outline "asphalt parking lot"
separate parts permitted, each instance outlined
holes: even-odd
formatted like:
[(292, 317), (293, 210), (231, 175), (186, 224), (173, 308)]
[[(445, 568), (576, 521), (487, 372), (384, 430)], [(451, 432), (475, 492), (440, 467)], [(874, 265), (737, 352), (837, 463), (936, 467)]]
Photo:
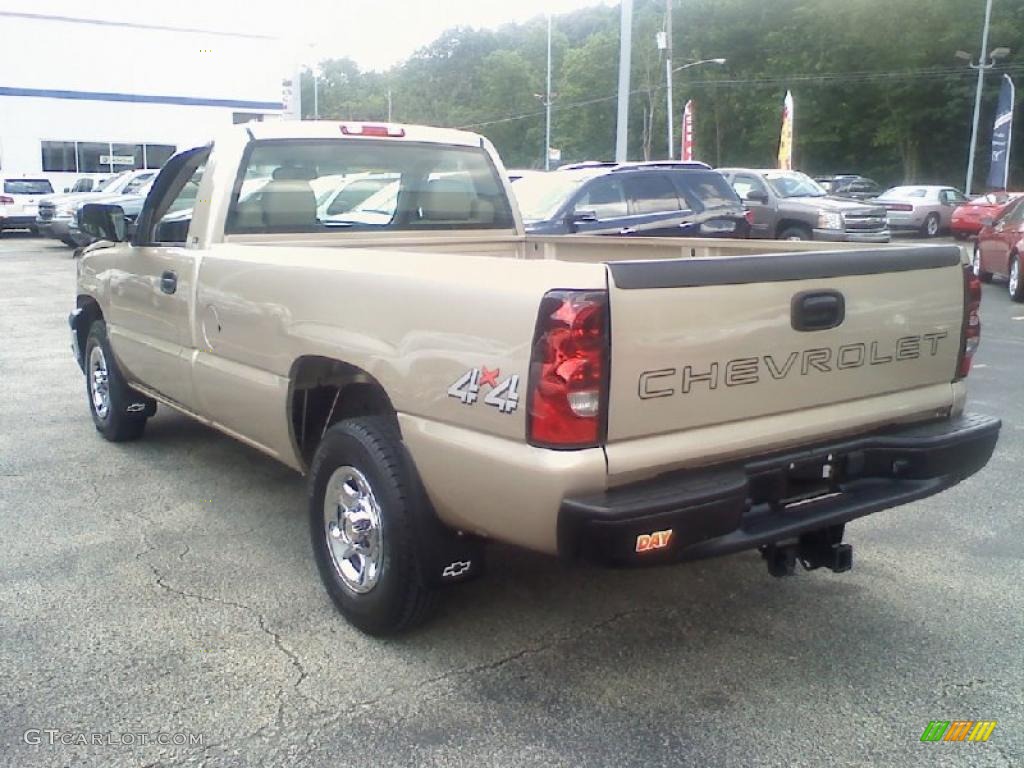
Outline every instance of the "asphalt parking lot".
[[(970, 408), (1005, 420), (998, 451), (984, 471), (941, 496), (869, 517), (847, 528), (856, 563), (850, 574), (805, 573), (784, 581), (770, 578), (756, 552), (657, 571), (611, 571), (577, 567), (508, 549), (493, 549), (486, 578), (449, 592), (438, 619), (409, 637), (381, 642), (361, 635), (337, 616), (318, 580), (308, 541), (303, 479), (253, 450), (162, 408), (140, 443), (112, 445), (98, 438), (88, 415), (82, 376), (69, 353), (66, 315), (73, 302), (74, 263), (63, 245), (6, 232), (0, 238), (0, 515), (0, 766), (258, 765), (647, 766), (1016, 766), (1024, 763), (1024, 627), (1022, 495), (1024, 454), (1024, 305), (1011, 304), (1001, 283), (984, 288), (982, 344), (971, 379)], [(922, 744), (919, 737), (930, 720), (997, 720), (990, 742)], [(142, 745), (138, 735), (187, 733), (203, 740), (193, 747)], [(95, 733), (133, 745), (77, 744)]]

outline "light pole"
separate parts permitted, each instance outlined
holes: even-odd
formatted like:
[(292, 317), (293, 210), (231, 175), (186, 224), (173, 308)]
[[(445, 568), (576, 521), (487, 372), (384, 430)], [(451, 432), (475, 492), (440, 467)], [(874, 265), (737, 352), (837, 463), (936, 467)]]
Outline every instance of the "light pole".
[(697, 65), (712, 63), (723, 66), (727, 60), (723, 58), (704, 59), (688, 63), (673, 69), (671, 65), (671, 32), (669, 32), (668, 41), (668, 58), (666, 62), (667, 86), (668, 137), (668, 159), (674, 159), (674, 123), (672, 74)]
[(552, 16), (549, 12), (548, 16), (547, 35), (547, 62), (545, 107), (546, 117), (545, 140), (545, 170), (550, 170), (551, 152), (551, 105), (552, 95), (551, 91), (552, 83)]
[(318, 63), (316, 59), (316, 53), (317, 43), (311, 42), (309, 46), (311, 52), (312, 62), (310, 67), (313, 80), (313, 120), (319, 119), (318, 92)]
[(1009, 49), (1003, 47), (997, 48), (989, 54), (987, 50), (992, 7), (992, 0), (987, 0), (985, 16), (983, 28), (981, 53), (977, 64), (971, 63), (971, 57), (969, 53), (962, 51), (957, 51), (955, 55), (959, 58), (966, 60), (971, 68), (978, 71), (968, 163), (965, 185), (965, 193), (968, 197), (971, 193), (974, 171), (974, 165), (980, 114), (980, 105), (983, 89), (985, 73), (996, 65), (996, 59), (1002, 58), (1010, 53)]
[(628, 123), (630, 84), (632, 16), (633, 0), (621, 0), (620, 41), (616, 143), (615, 148), (615, 162), (620, 163), (627, 162), (628, 144)]

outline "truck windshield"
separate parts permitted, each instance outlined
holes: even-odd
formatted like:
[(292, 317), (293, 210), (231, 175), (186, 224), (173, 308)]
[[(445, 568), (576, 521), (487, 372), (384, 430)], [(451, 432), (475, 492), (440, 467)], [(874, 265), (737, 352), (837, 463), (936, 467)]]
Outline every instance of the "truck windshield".
[(503, 185), (487, 153), (481, 148), (386, 141), (340, 139), (257, 141), (252, 146), (232, 199), (226, 227), (227, 234), (277, 233), (375, 229), (408, 230), (514, 229), (514, 221)]
[(805, 174), (797, 172), (771, 172), (764, 174), (764, 178), (772, 188), (776, 195), (783, 198), (802, 197), (824, 197), (828, 195), (827, 191)]

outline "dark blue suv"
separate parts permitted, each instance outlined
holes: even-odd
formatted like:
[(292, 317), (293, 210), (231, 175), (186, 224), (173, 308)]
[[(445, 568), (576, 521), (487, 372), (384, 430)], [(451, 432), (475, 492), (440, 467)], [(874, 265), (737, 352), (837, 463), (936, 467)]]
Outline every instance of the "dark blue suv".
[(609, 163), (587, 163), (567, 167), (548, 173), (529, 175), (515, 182), (512, 187), (528, 234), (586, 234), (675, 237), (685, 236), (747, 238), (749, 231), (749, 222), (742, 202), (724, 177), (703, 163), (659, 162), (617, 164)]

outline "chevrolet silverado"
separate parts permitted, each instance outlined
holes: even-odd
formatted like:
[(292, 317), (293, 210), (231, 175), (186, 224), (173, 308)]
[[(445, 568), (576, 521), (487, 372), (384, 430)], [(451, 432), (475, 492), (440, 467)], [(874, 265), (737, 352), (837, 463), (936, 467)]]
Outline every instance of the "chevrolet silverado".
[[(843, 526), (853, 519), (940, 492), (982, 468), (995, 448), (1000, 421), (964, 413), (968, 372), (980, 335), (978, 281), (956, 246), (862, 247), (701, 239), (526, 236), (502, 164), (489, 141), (472, 133), (412, 126), (322, 122), (267, 122), (235, 127), (209, 145), (176, 154), (159, 174), (137, 222), (127, 225), (118, 207), (88, 203), (79, 214), (83, 228), (102, 240), (84, 249), (77, 263), (77, 298), (70, 320), (73, 351), (86, 378), (87, 402), (98, 433), (112, 442), (137, 439), (160, 403), (221, 431), (307, 475), (312, 551), (327, 591), (345, 618), (367, 633), (384, 634), (409, 628), (427, 615), (441, 586), (479, 574), (487, 540), (619, 566), (660, 564), (759, 549), (773, 575), (790, 575), (796, 566), (848, 571), (852, 561)], [(329, 209), (319, 206), (315, 188), (368, 174), (391, 180), (369, 195)]]

